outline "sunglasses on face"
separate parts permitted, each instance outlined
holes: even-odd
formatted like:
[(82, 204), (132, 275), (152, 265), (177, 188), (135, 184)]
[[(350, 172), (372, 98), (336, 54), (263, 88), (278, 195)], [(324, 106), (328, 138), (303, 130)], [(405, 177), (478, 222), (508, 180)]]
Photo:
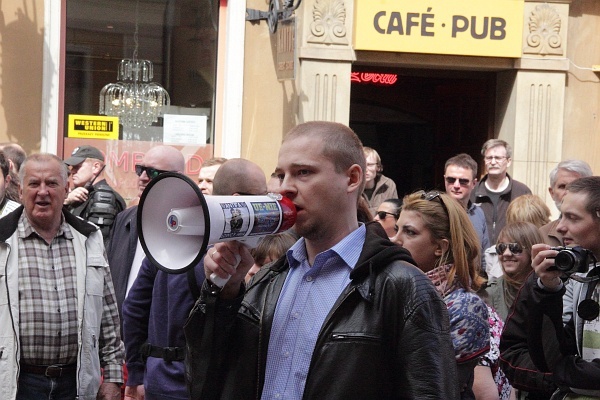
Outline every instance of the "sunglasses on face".
[(502, 254), (506, 251), (507, 247), (511, 253), (516, 255), (522, 253), (524, 249), (523, 248), (519, 243), (505, 243), (501, 242), (501, 243), (496, 244), (496, 251), (498, 255)]
[(387, 218), (387, 215), (392, 215), (396, 220), (399, 218), (399, 214), (390, 213), (390, 212), (381, 211), (377, 211), (376, 213), (377, 217), (381, 220), (383, 220)]
[(465, 178), (445, 177), (445, 181), (449, 184), (451, 185), (455, 184), (456, 180), (458, 180), (460, 185), (460, 186), (467, 187), (470, 183), (471, 182), (470, 180)]
[(159, 175), (163, 173), (169, 172), (170, 171), (161, 170), (150, 167), (144, 166), (137, 164), (135, 166), (135, 171), (137, 176), (141, 176), (144, 171), (148, 177), (148, 178), (152, 179), (156, 178)]

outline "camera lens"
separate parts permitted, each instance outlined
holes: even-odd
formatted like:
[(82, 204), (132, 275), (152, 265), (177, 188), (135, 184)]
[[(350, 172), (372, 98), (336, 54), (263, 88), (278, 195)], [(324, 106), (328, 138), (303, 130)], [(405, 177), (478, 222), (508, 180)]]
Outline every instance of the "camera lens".
[(555, 265), (557, 269), (568, 275), (575, 273), (582, 273), (587, 272), (588, 268), (590, 251), (578, 246), (573, 247), (566, 247), (560, 250), (559, 251), (555, 258)]
[(555, 264), (556, 268), (563, 272), (567, 272), (571, 270), (576, 264), (578, 260), (576, 259), (575, 254), (568, 250), (562, 250), (556, 255), (555, 260)]

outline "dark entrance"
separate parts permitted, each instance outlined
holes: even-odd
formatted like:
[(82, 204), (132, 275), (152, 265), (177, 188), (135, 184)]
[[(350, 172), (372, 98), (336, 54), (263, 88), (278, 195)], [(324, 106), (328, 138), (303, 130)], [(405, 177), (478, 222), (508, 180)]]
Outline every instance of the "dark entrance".
[[(481, 145), (493, 135), (495, 87), (495, 74), (486, 72), (417, 70), (368, 66), (355, 66), (351, 91), (350, 125), (357, 133), (365, 145), (374, 148), (381, 156), (385, 174), (397, 183), (399, 197), (419, 189), (444, 189), (443, 172), (445, 161), (452, 156), (462, 152), (470, 154), (480, 165), (480, 175), (482, 166), (480, 153)], [(376, 75), (366, 75), (363, 73), (393, 74), (380, 82)], [(394, 83), (390, 85), (394, 75), (398, 76)]]

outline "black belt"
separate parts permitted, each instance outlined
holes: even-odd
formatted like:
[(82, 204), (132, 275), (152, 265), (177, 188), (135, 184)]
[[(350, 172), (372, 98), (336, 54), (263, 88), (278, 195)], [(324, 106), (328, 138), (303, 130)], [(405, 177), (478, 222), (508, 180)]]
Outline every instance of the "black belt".
[(51, 366), (35, 365), (21, 364), (20, 369), (22, 372), (34, 374), (43, 375), (50, 378), (58, 378), (68, 373), (75, 372), (77, 367), (77, 364), (61, 365), (49, 365)]
[(140, 348), (140, 353), (144, 361), (149, 357), (161, 358), (168, 362), (179, 361), (183, 361), (185, 357), (185, 347), (160, 347), (152, 345), (148, 343), (144, 343)]

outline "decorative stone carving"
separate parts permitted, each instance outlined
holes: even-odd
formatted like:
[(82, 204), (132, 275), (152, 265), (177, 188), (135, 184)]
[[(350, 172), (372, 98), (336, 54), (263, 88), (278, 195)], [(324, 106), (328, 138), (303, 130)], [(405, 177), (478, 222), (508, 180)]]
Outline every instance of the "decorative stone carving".
[(529, 54), (548, 55), (563, 55), (562, 40), (560, 35), (561, 25), (561, 18), (555, 8), (547, 4), (536, 5), (534, 12), (533, 10), (529, 17), (529, 34), (527, 37), (527, 45), (523, 52)]
[(346, 19), (346, 8), (343, 0), (316, 0), (314, 4), (312, 13), (313, 17), (313, 21), (310, 26), (310, 33), (308, 39), (308, 43), (314, 43), (340, 45), (348, 45), (347, 32), (345, 23)]

